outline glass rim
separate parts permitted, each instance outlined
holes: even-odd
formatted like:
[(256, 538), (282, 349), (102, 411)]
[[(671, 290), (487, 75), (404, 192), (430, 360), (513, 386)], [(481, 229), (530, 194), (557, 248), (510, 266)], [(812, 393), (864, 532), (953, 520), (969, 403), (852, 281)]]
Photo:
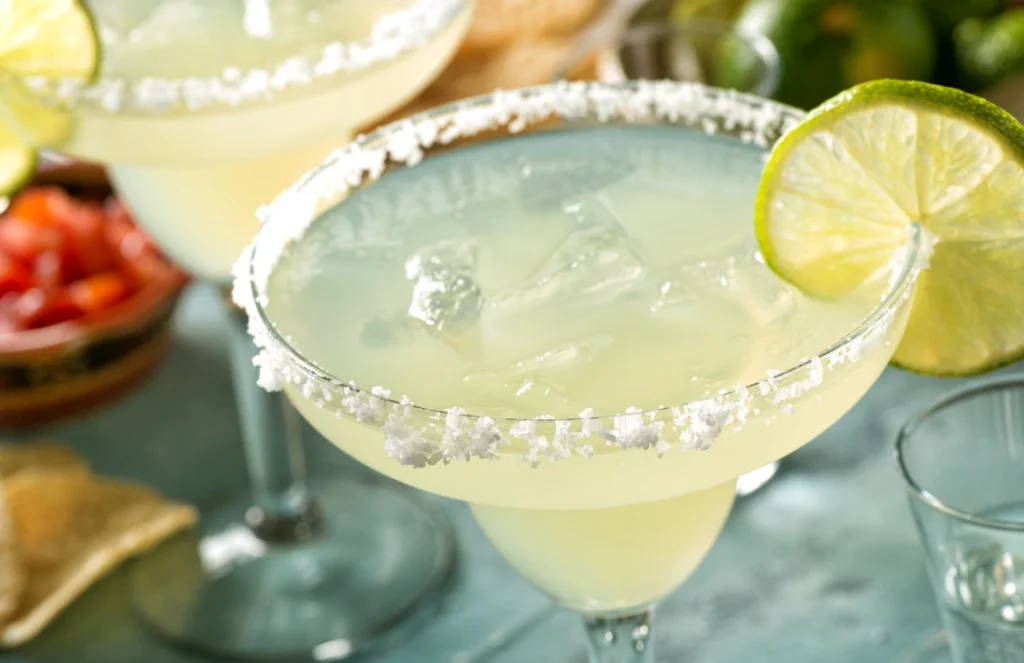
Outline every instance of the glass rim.
[[(194, 113), (210, 109), (244, 107), (267, 102), (267, 97), (348, 73), (355, 74), (415, 51), (425, 45), (427, 40), (448, 26), (474, 0), (411, 0), (406, 6), (378, 16), (364, 37), (351, 41), (332, 40), (318, 45), (316, 52), (308, 55), (285, 57), (266, 66), (241, 69), (228, 65), (218, 74), (199, 77), (99, 77), (85, 84), (79, 79), (40, 75), (14, 76), (9, 81), (38, 103), (69, 112), (84, 108), (101, 115), (112, 116), (140, 113), (159, 115), (168, 112), (179, 112), (183, 107)], [(100, 47), (98, 66), (102, 72), (103, 51)]]
[(1024, 390), (1024, 375), (1006, 375), (993, 377), (960, 387), (927, 405), (902, 426), (897, 435), (894, 450), (895, 461), (906, 492), (915, 500), (948, 517), (968, 524), (989, 529), (1016, 532), (1024, 532), (1024, 522), (1009, 521), (983, 516), (960, 509), (947, 504), (925, 488), (915, 479), (907, 461), (906, 448), (914, 437), (918, 428), (935, 415), (972, 398), (995, 392), (1018, 388)]
[[(832, 360), (839, 360), (849, 349), (858, 345), (880, 328), (888, 328), (887, 320), (909, 295), (921, 263), (929, 251), (930, 244), (917, 224), (912, 224), (905, 246), (909, 249), (879, 303), (849, 332), (825, 348), (785, 369), (772, 373), (768, 379), (734, 387), (712, 396), (659, 407), (565, 417), (549, 418), (563, 422), (587, 422), (635, 415), (656, 416), (682, 407), (711, 402), (728, 402), (741, 394), (754, 393), (767, 382), (792, 383), (802, 376), (809, 376)], [(236, 268), (236, 287), (246, 288), (246, 299), (252, 302), (254, 311), (272, 343), (321, 387), (332, 386), (377, 399), (382, 405), (435, 416), (449, 414), (458, 404), (446, 408), (424, 406), (391, 397), (390, 392), (384, 393), (348, 382), (318, 365), (290, 343), (271, 321), (262, 300), (264, 292), (257, 284), (258, 276), (255, 272), (256, 254), (272, 226), (287, 221), (276, 217), (273, 203), (267, 208), (261, 227)], [(447, 104), (389, 124), (337, 151), (301, 178), (277, 199), (311, 190), (314, 196), (324, 188), (319, 180), (348, 150), (357, 149), (381, 142), (396, 131), (409, 128), (410, 123), (453, 115), (475, 104), (487, 104), (506, 91), (497, 92)], [(675, 88), (689, 87), (710, 98), (726, 96), (744, 104), (746, 108), (769, 107), (789, 117), (804, 117), (804, 111), (753, 95), (687, 82), (657, 82)], [(652, 85), (651, 81), (629, 81), (618, 83), (581, 82), (562, 83), (519, 89), (519, 93), (542, 92), (567, 85), (608, 90), (638, 91), (645, 85)], [(459, 415), (471, 420), (487, 419), (506, 423), (545, 421), (549, 417), (500, 417), (464, 412)]]
[(656, 37), (671, 34), (734, 38), (747, 45), (762, 59), (768, 74), (751, 89), (738, 91), (768, 98), (777, 90), (781, 77), (781, 58), (775, 45), (766, 35), (723, 20), (703, 18), (692, 18), (682, 21), (660, 20), (654, 19), (628, 25), (619, 30), (608, 33), (597, 32), (585, 35), (573, 45), (563, 58), (553, 80), (566, 79), (573, 69), (588, 55), (604, 47), (615, 47), (618, 53), (624, 47)]

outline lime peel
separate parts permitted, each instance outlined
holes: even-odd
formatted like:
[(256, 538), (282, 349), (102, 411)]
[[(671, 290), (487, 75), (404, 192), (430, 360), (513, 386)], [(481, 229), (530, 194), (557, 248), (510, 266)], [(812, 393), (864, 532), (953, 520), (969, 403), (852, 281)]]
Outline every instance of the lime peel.
[(962, 92), (918, 82), (876, 81), (850, 89), (822, 105), (777, 143), (768, 161), (757, 196), (755, 215), (756, 236), (766, 262), (777, 274), (810, 295), (825, 298), (842, 297), (882, 269), (905, 242), (907, 228), (920, 224), (930, 250), (929, 269), (920, 274), (906, 332), (892, 360), (911, 371), (936, 375), (973, 375), (1024, 357), (1024, 246), (1024, 129), (1012, 116), (990, 103)]
[(26, 85), (27, 81), (35, 79), (74, 81), (87, 84), (97, 76), (100, 47), (93, 19), (81, 0), (0, 0), (0, 15), (5, 19), (0, 25), (0, 197), (9, 195), (25, 184), (32, 175), (36, 165), (36, 147), (57, 147), (67, 138), (71, 123), (68, 112), (44, 105), (32, 96)]

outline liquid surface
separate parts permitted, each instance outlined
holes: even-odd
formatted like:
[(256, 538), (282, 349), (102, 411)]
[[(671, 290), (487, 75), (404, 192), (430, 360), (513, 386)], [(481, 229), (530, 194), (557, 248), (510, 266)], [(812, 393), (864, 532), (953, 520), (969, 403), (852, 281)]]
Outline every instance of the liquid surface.
[(409, 7), (414, 0), (375, 0), (371, 2), (344, 0), (248, 0), (213, 2), (205, 0), (85, 0), (95, 20), (102, 48), (100, 80), (115, 79), (138, 81), (147, 78), (174, 79), (222, 77), (230, 67), (243, 74), (251, 70), (273, 70), (290, 58), (304, 59), (315, 63), (326, 45), (336, 41), (349, 43), (367, 39), (381, 16)]
[(599, 414), (680, 404), (763, 378), (770, 369), (785, 369), (839, 341), (878, 304), (880, 287), (835, 304), (811, 301), (775, 276), (759, 261), (750, 214), (765, 152), (734, 139), (671, 127), (624, 126), (571, 130), (500, 140), (433, 157), (416, 167), (394, 171), (325, 213), (282, 257), (268, 286), (270, 318), (300, 351), (334, 375), (367, 388), (378, 384), (423, 406), (441, 409), (458, 406), (472, 413), (506, 417), (575, 416), (587, 407)]

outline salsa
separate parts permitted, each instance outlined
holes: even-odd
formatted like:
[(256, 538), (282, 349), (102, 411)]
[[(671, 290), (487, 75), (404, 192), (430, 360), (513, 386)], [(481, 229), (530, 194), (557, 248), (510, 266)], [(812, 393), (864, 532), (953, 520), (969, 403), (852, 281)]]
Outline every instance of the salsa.
[(137, 227), (125, 206), (113, 196), (101, 202), (76, 199), (59, 186), (34, 186), (18, 194), (0, 216), (0, 334), (39, 328), (70, 321), (91, 318), (124, 301), (154, 282), (166, 278), (174, 269), (159, 252), (151, 240)]

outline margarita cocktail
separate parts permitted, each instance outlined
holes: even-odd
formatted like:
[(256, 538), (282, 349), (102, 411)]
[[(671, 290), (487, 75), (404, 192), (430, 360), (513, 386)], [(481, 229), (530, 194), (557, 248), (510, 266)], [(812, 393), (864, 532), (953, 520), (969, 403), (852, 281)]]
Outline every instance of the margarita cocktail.
[(560, 602), (585, 614), (598, 661), (650, 655), (649, 609), (692, 571), (713, 543), (731, 506), (736, 478), (807, 443), (851, 408), (885, 368), (906, 321), (907, 303), (922, 256), (915, 232), (889, 263), (839, 300), (812, 301), (773, 275), (759, 258), (749, 213), (767, 149), (800, 113), (764, 100), (693, 84), (636, 82), (620, 84), (560, 84), (471, 100), (393, 125), (335, 154), (266, 209), (264, 227), (237, 267), (235, 298), (248, 309), (265, 389), (284, 389), (306, 418), (344, 451), (390, 477), (468, 503), (491, 541), (523, 575)]
[[(172, 258), (203, 280), (227, 284), (233, 262), (256, 231), (256, 208), (350, 138), (356, 128), (402, 105), (430, 82), (453, 54), (471, 18), (473, 0), (84, 0), (17, 0), (9, 7), (13, 28), (0, 28), (0, 143), (14, 135), (29, 145), (45, 145), (75, 157), (102, 162), (140, 222)], [(163, 546), (135, 566), (136, 607), (158, 631), (189, 646), (241, 658), (341, 658), (375, 641), (436, 592), (452, 560), (452, 545), (446, 523), (410, 497), (384, 485), (334, 481), (307, 491), (295, 413), (254, 386), (253, 347), (238, 316), (232, 313), (231, 350), (253, 496), (204, 514), (201, 540)]]
[(88, 0), (100, 41), (100, 77), (92, 86), (49, 89), (44, 80), (28, 93), (64, 97), (75, 109), (60, 146), (62, 152), (109, 165), (115, 184), (161, 247), (198, 278), (227, 283), (233, 263), (256, 230), (255, 210), (266, 201), (266, 191), (282, 190), (336, 147), (350, 140), (355, 130), (412, 98), (440, 72), (468, 25), (472, 5), (464, 0), (407, 0), (208, 3), (197, 0)]

